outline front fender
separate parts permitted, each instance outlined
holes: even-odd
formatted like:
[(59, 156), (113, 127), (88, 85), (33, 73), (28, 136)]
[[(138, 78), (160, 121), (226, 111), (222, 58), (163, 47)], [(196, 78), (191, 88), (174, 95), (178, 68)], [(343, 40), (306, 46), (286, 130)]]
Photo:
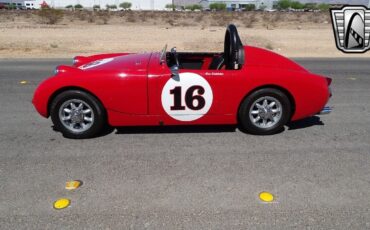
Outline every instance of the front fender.
[(49, 100), (51, 96), (57, 89), (54, 84), (52, 78), (48, 78), (40, 83), (38, 87), (36, 89), (33, 96), (32, 102), (35, 108), (40, 115), (46, 118), (49, 117), (48, 104)]
[[(50, 113), (48, 106), (55, 94), (64, 90), (71, 89), (79, 89), (88, 92), (99, 99), (105, 108), (104, 100), (101, 100), (99, 91), (93, 89), (99, 88), (95, 85), (99, 85), (99, 82), (94, 83), (93, 81), (87, 81), (86, 77), (82, 73), (78, 76), (71, 74), (66, 74), (60, 73), (55, 76), (52, 76), (42, 81), (36, 89), (33, 96), (32, 102), (35, 108), (40, 115), (44, 117), (49, 117)], [(64, 76), (58, 76), (62, 74)]]

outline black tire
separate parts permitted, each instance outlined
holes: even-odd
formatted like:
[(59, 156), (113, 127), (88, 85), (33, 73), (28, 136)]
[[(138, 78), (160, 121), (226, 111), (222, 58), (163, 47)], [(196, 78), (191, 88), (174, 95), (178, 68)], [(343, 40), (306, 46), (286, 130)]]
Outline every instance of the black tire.
[[(86, 92), (79, 90), (67, 90), (57, 95), (51, 103), (50, 108), (50, 113), (53, 124), (55, 129), (61, 132), (65, 137), (75, 139), (81, 139), (94, 137), (102, 131), (106, 123), (106, 115), (105, 110), (100, 101), (90, 94)], [(81, 115), (83, 110), (80, 110), (80, 115), (77, 116), (80, 122), (74, 127), (81, 127), (81, 130), (76, 130), (79, 128), (69, 127), (64, 121), (63, 123), (62, 118), (61, 111), (61, 107), (67, 105), (71, 101), (75, 103), (83, 102), (84, 111), (90, 111), (89, 113), (90, 117), (86, 117), (93, 120), (87, 124), (87, 128), (83, 128), (80, 124), (84, 123), (85, 115)], [(71, 118), (69, 123), (74, 126)]]
[[(274, 88), (263, 88), (258, 90), (257, 90), (244, 99), (240, 106), (239, 110), (238, 115), (239, 124), (243, 130), (249, 133), (259, 135), (269, 135), (277, 133), (284, 129), (284, 125), (288, 122), (291, 116), (291, 103), (289, 99), (286, 94), (279, 90)], [(260, 113), (252, 115), (252, 110), (254, 110), (258, 107), (254, 104), (260, 100), (262, 101), (265, 99), (276, 100), (275, 105), (280, 106), (280, 113), (278, 112), (277, 114), (271, 115), (271, 111), (268, 115), (273, 116), (276, 121), (270, 120), (272, 119), (267, 119), (267, 124), (270, 124), (271, 126), (268, 125), (264, 127), (260, 127), (264, 124), (257, 124), (253, 122), (253, 118), (262, 117), (266, 115), (266, 113)], [(263, 122), (264, 119), (257, 120)], [(278, 106), (277, 108), (273, 110), (277, 110)]]

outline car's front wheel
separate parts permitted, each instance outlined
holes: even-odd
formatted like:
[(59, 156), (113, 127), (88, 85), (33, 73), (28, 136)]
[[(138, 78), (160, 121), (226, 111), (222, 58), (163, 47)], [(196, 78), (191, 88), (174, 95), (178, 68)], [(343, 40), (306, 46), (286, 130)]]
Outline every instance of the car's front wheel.
[(267, 135), (276, 133), (283, 129), (284, 125), (289, 121), (291, 113), (291, 104), (289, 99), (286, 94), (281, 91), (277, 89), (271, 88), (264, 88), (256, 91), (244, 99), (239, 109), (239, 121), (242, 128), (246, 131), (253, 134), (262, 135)]
[(90, 94), (80, 90), (67, 90), (56, 96), (50, 107), (50, 115), (55, 127), (58, 131), (62, 132), (65, 137), (77, 139), (88, 138), (96, 136), (101, 131), (105, 124), (105, 112), (103, 107), (99, 101), (95, 97)]

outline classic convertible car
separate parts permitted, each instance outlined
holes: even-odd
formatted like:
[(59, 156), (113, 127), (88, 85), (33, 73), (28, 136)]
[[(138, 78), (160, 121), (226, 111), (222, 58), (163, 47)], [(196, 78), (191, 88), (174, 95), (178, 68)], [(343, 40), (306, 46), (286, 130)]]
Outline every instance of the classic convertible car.
[(74, 57), (74, 66), (58, 66), (55, 71), (55, 75), (42, 82), (35, 91), (33, 103), (37, 111), (44, 117), (51, 117), (54, 127), (70, 138), (87, 138), (95, 136), (107, 125), (115, 127), (120, 126), (196, 125), (236, 124), (249, 133), (262, 135), (273, 134), (281, 130), (287, 122), (309, 117), (319, 113), (328, 113), (332, 110), (326, 105), (331, 95), (330, 87), (331, 79), (311, 73), (292, 61), (279, 55), (266, 50), (249, 46), (243, 46), (235, 26), (230, 24), (226, 30), (223, 53), (209, 53), (177, 52), (173, 47), (169, 53), (165, 47), (161, 52), (141, 53), (123, 53), (103, 54), (85, 57), (81, 56)]

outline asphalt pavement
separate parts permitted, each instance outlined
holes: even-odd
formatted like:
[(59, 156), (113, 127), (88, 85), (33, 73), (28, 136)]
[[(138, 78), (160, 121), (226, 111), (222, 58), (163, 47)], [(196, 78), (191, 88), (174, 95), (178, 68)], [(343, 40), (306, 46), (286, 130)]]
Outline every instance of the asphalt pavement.
[[(31, 103), (33, 92), (39, 83), (53, 72), (55, 66), (65, 63), (70, 64), (72, 60), (42, 59), (0, 60), (0, 229), (370, 229), (370, 59), (297, 59), (303, 66), (316, 73), (332, 77), (333, 96), (330, 103), (334, 108), (332, 114), (303, 120), (288, 125), (284, 132), (270, 136), (252, 136), (239, 131), (234, 127), (172, 128), (135, 128), (114, 130), (100, 137), (86, 140), (73, 140), (64, 138), (60, 133), (53, 131), (50, 119), (44, 119), (35, 111)], [(71, 199), (71, 206), (62, 210), (55, 210), (52, 205), (55, 200), (63, 197)], [(73, 192), (64, 189), (66, 181), (73, 179), (83, 180), (83, 186)], [(274, 194), (275, 201), (265, 204), (258, 197), (263, 190)]]

